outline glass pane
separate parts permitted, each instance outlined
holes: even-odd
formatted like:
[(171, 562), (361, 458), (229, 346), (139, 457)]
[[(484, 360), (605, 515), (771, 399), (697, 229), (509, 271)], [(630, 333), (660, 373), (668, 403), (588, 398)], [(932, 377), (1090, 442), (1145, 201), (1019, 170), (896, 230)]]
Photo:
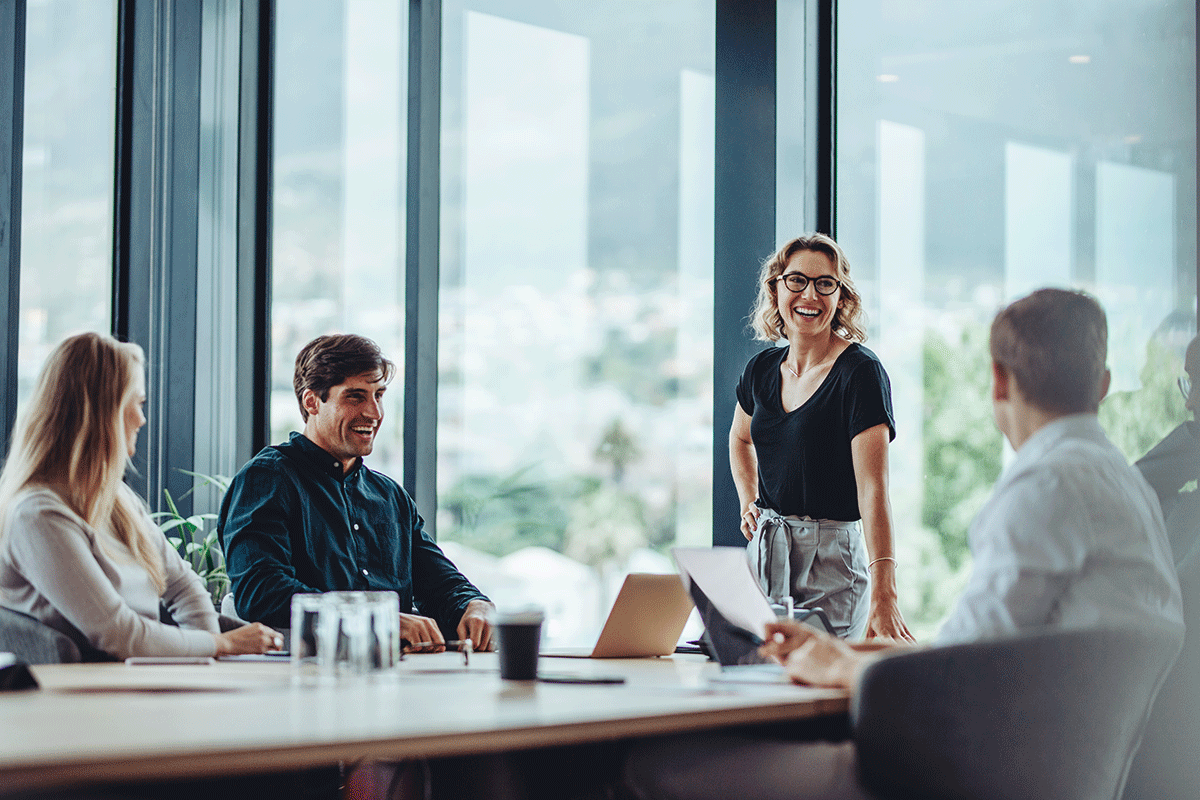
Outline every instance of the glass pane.
[(27, 4), (21, 240), (20, 319), (18, 363), (18, 400), (23, 403), (50, 349), (67, 334), (85, 330), (111, 330), (112, 205), (114, 165), (116, 3), (93, 0), (32, 0)]
[[(316, 336), (337, 331), (372, 337), (403, 374), (405, 197), (407, 61), (407, 7), (392, 0), (281, 0), (277, 5), (275, 73), (271, 425), (272, 441), (285, 441), (289, 431), (303, 428), (292, 384), (294, 360), (301, 347)], [(403, 391), (398, 380), (386, 396), (386, 419), (376, 440), (370, 466), (402, 480)]]
[(559, 1), (499, 2), (452, 0), (444, 4), (438, 493), (438, 537), (463, 571), (501, 605), (536, 602), (547, 609), (546, 639), (557, 644), (592, 642), (626, 571), (672, 572), (671, 544), (711, 544), (713, 124), (714, 9), (709, 0), (644, 3)]
[(893, 379), (899, 431), (892, 454), (892, 501), (897, 523), (902, 606), (923, 632), (931, 632), (966, 578), (966, 527), (999, 473), (1007, 448), (992, 423), (987, 327), (999, 305), (1047, 284), (1083, 288), (1100, 298), (1109, 314), (1112, 390), (1101, 408), (1101, 422), (1130, 459), (1136, 459), (1186, 416), (1175, 378), (1181, 373), (1183, 350), (1196, 329), (1196, 112), (1194, 3), (1172, 0), (1151, 5), (1133, 0), (1088, 4), (1056, 0), (1041, 3), (872, 0), (838, 3), (837, 234), (848, 253), (873, 322), (871, 342)]

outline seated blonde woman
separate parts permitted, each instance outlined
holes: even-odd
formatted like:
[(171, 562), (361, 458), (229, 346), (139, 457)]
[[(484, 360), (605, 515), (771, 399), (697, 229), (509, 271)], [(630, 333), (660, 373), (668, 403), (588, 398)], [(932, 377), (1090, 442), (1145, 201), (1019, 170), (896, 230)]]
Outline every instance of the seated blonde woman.
[[(81, 643), (121, 659), (132, 656), (205, 656), (260, 653), (283, 646), (282, 636), (257, 622), (222, 634), (206, 587), (151, 520), (141, 499), (121, 480), (130, 458), (134, 455), (138, 431), (144, 424), (145, 383), (142, 348), (100, 334), (86, 333), (67, 338), (51, 354), (38, 377), (34, 393), (18, 419), (8, 459), (0, 473), (0, 605), (28, 614)], [(166, 606), (177, 625), (160, 623), (159, 603)]]

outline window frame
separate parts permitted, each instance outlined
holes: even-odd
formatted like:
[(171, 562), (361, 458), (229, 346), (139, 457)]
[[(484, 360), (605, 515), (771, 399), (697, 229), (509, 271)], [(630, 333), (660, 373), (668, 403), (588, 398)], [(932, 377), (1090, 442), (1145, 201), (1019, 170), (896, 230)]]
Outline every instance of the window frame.
[[(143, 439), (145, 471), (133, 480), (153, 508), (159, 508), (164, 487), (179, 499), (193, 484), (177, 467), (231, 473), (269, 442), (273, 54), (276, 0), (204, 0), (240, 17), (236, 208), (236, 271), (232, 296), (235, 345), (232, 363), (199, 363), (196, 353), (196, 281), (209, 279), (197, 259), (198, 197), (206, 188), (199, 170), (201, 65), (208, 43), (201, 37), (203, 7), (191, 0), (120, 0), (118, 19), (117, 155), (114, 178), (113, 333), (143, 345), (147, 353), (153, 425)], [(716, 152), (714, 242), (714, 296), (713, 518), (714, 544), (738, 544), (737, 500), (729, 470), (727, 437), (733, 409), (728, 391), (756, 347), (745, 334), (745, 314), (754, 298), (756, 265), (774, 249), (776, 236), (778, 0), (716, 0)], [(440, 177), (441, 0), (409, 0), (407, 218), (403, 482), (435, 534)], [(0, 154), (0, 265), (0, 315), (7, 334), (0, 346), (0, 445), (6, 453), (15, 415), (19, 290), (25, 18), (26, 0), (0, 3)], [(814, 123), (806, 137), (805, 174), (815, 176), (810, 196), (804, 197), (805, 226), (835, 232), (837, 0), (792, 0), (807, 21), (802, 38), (807, 70), (802, 114)], [(230, 455), (195, 464), (197, 380), (200, 375), (237, 381), (232, 413), (211, 433), (231, 441)], [(151, 97), (156, 102), (137, 105), (136, 97)], [(1197, 82), (1200, 86), (1200, 48), (1197, 44)]]

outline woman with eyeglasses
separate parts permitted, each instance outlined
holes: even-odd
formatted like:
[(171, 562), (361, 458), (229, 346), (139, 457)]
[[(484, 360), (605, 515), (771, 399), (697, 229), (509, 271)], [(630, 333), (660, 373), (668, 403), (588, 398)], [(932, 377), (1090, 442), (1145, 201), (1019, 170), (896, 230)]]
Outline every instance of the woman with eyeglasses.
[[(279, 633), (257, 622), (224, 633), (206, 588), (149, 517), (143, 502), (121, 479), (136, 448), (137, 434), (146, 421), (142, 408), (146, 398), (142, 349), (102, 334), (86, 333), (67, 338), (52, 351), (37, 379), (33, 395), (18, 418), (8, 458), (0, 474), (0, 605), (32, 616), (71, 637), (87, 654), (125, 658), (131, 656), (205, 656), (260, 653), (283, 646)], [(159, 622), (160, 602), (168, 608), (178, 626)]]
[(810, 234), (790, 240), (764, 263), (750, 323), (758, 340), (788, 344), (763, 350), (749, 361), (736, 388), (737, 401), (729, 441), (731, 467), (741, 509), (741, 529), (748, 542), (748, 555), (772, 603), (798, 610), (822, 608), (835, 634), (845, 638), (912, 639), (897, 604), (893, 531), (887, 483), (888, 446), (895, 433), (888, 376), (875, 354), (860, 344), (866, 339), (861, 302), (849, 274), (849, 264), (839, 244), (824, 234)]

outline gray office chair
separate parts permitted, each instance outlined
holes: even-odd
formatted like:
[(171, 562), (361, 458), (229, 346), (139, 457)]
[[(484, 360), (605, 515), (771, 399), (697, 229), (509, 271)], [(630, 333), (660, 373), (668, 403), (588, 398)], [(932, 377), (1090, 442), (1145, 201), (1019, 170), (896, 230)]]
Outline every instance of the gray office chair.
[(858, 754), (860, 782), (879, 797), (932, 800), (1106, 800), (1119, 797), (1153, 698), (1175, 656), (1176, 647), (1161, 633), (1127, 630), (1041, 631), (995, 641), (931, 649), (885, 658), (867, 669), (851, 707), (851, 723)]
[[(22, 662), (32, 665), (42, 664), (111, 661), (116, 660), (113, 656), (90, 645), (77, 633), (78, 640), (44, 624), (33, 616), (0, 606), (0, 652), (11, 652)], [(221, 631), (225, 632), (240, 626), (243, 622), (219, 615), (218, 619)], [(160, 608), (160, 619), (166, 623), (175, 624), (168, 611)]]
[(44, 624), (34, 617), (8, 608), (0, 607), (0, 652), (12, 652), (19, 660), (29, 664), (72, 663), (83, 660), (80, 648), (70, 637)]

